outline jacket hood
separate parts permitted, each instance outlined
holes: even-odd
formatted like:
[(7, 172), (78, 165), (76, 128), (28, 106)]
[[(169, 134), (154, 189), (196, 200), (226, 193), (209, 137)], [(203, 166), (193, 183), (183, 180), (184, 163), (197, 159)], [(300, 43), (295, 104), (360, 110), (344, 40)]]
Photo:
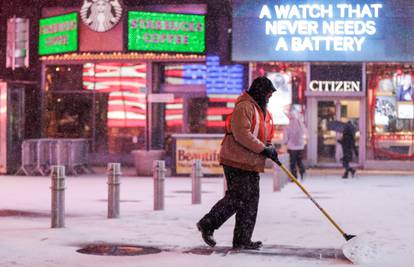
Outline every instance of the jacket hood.
[(265, 115), (267, 109), (268, 101), (267, 95), (271, 92), (275, 92), (276, 90), (271, 80), (264, 76), (258, 76), (252, 83), (250, 87), (247, 91), (247, 92), (255, 101), (259, 106)]
[(257, 102), (245, 91), (245, 92), (236, 99), (236, 104), (247, 101), (253, 103), (260, 111), (261, 109)]

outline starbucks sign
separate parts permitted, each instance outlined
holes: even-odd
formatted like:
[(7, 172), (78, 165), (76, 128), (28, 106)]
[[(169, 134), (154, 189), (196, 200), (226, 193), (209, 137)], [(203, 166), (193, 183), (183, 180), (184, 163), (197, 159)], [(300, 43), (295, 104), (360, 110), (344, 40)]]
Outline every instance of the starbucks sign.
[(83, 23), (87, 25), (91, 30), (98, 32), (105, 32), (111, 29), (120, 21), (122, 14), (122, 7), (120, 1), (122, 0), (84, 0), (80, 13)]

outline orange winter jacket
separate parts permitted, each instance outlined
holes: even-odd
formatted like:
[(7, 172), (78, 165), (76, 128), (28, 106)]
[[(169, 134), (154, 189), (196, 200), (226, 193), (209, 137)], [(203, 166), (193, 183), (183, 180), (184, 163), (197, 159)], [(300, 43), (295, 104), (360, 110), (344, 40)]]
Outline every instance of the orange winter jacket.
[(263, 172), (266, 158), (259, 153), (263, 151), (265, 144), (271, 143), (273, 134), (273, 124), (272, 117), (268, 111), (265, 117), (262, 110), (250, 95), (245, 92), (238, 98), (230, 120), (226, 122), (226, 134), (221, 145), (219, 160), (220, 164), (251, 171)]

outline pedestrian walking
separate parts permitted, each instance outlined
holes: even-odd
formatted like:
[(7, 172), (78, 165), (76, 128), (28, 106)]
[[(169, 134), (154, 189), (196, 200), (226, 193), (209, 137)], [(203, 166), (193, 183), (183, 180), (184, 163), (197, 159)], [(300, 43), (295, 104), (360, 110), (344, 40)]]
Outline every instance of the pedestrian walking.
[(342, 178), (347, 179), (348, 175), (350, 171), (353, 178), (356, 172), (355, 168), (350, 167), (350, 161), (352, 161), (354, 151), (357, 156), (358, 152), (355, 143), (355, 127), (353, 126), (351, 121), (348, 121), (345, 125), (343, 129), (342, 136), (342, 138), (338, 141), (341, 145), (343, 153), (343, 157), (341, 159), (343, 164), (344, 170), (345, 168)]
[(253, 242), (251, 239), (256, 222), (259, 199), (259, 173), (264, 171), (266, 157), (278, 161), (276, 150), (270, 141), (273, 135), (273, 122), (270, 114), (267, 110), (267, 105), (272, 93), (276, 91), (271, 81), (265, 77), (259, 77), (254, 80), (249, 89), (238, 98), (234, 109), (226, 121), (226, 133), (221, 145), (219, 161), (223, 167), (227, 186), (227, 190), (224, 197), (216, 203), (208, 213), (197, 223), (197, 227), (201, 233), (203, 239), (209, 246), (213, 247), (217, 244), (213, 236), (214, 231), (220, 228), (231, 216), (235, 214), (235, 225), (233, 235), (233, 249), (259, 249), (262, 245), (261, 241)]
[(305, 144), (305, 138), (307, 135), (307, 130), (302, 118), (301, 114), (296, 110), (292, 110), (289, 117), (289, 123), (284, 132), (283, 139), (283, 143), (287, 145), (289, 156), (289, 165), (291, 173), (297, 178), (297, 168), (299, 169), (300, 177), (303, 181), (305, 172), (305, 167), (303, 163), (303, 156)]

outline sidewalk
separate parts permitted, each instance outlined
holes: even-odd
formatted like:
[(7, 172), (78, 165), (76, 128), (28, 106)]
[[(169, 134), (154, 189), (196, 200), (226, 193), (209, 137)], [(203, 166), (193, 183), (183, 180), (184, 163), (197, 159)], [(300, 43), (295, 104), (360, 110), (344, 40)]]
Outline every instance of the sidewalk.
[[(202, 188), (202, 205), (191, 205), (191, 179), (183, 177), (165, 179), (165, 211), (153, 211), (153, 180), (149, 177), (134, 177), (133, 170), (125, 170), (121, 182), (121, 217), (117, 219), (107, 219), (107, 186), (105, 173), (66, 178), (66, 228), (50, 229), (50, 177), (0, 176), (0, 267), (19, 266), (47, 267), (56, 266), (98, 266), (102, 267), (117, 266), (138, 267), (167, 266), (172, 267), (195, 266), (257, 266), (288, 267), (321, 266), (351, 266), (346, 263), (332, 260), (286, 256), (251, 255), (233, 254), (228, 255), (216, 254), (207, 256), (181, 253), (181, 251), (204, 245), (195, 224), (223, 194), (223, 180), (219, 178), (204, 178)], [(412, 266), (411, 262), (400, 255), (408, 255), (414, 259), (414, 230), (412, 226), (414, 219), (414, 175), (375, 174), (361, 171), (357, 179), (342, 179), (332, 171), (309, 170), (304, 185), (319, 203), (347, 233), (359, 235), (367, 231), (381, 244), (374, 253), (374, 259), (387, 265), (378, 264), (373, 266)], [(272, 192), (272, 173), (264, 173), (261, 180), (261, 196), (257, 221), (253, 239), (263, 241), (265, 245), (292, 247), (298, 250), (307, 250), (321, 248), (340, 250), (345, 241), (337, 231), (295, 184), (289, 183), (279, 192)], [(157, 254), (141, 256), (96, 256), (77, 253), (78, 249), (90, 244), (113, 243), (157, 247), (167, 251)], [(215, 234), (219, 246), (231, 246), (234, 218), (230, 218)]]
[[(414, 176), (414, 171), (404, 170), (391, 170), (363, 169), (359, 169), (357, 168), (356, 176), (374, 176), (372, 175), (379, 176)], [(335, 175), (339, 177), (341, 177), (344, 172), (344, 168), (311, 168), (307, 169), (307, 171), (310, 175), (315, 176)]]

